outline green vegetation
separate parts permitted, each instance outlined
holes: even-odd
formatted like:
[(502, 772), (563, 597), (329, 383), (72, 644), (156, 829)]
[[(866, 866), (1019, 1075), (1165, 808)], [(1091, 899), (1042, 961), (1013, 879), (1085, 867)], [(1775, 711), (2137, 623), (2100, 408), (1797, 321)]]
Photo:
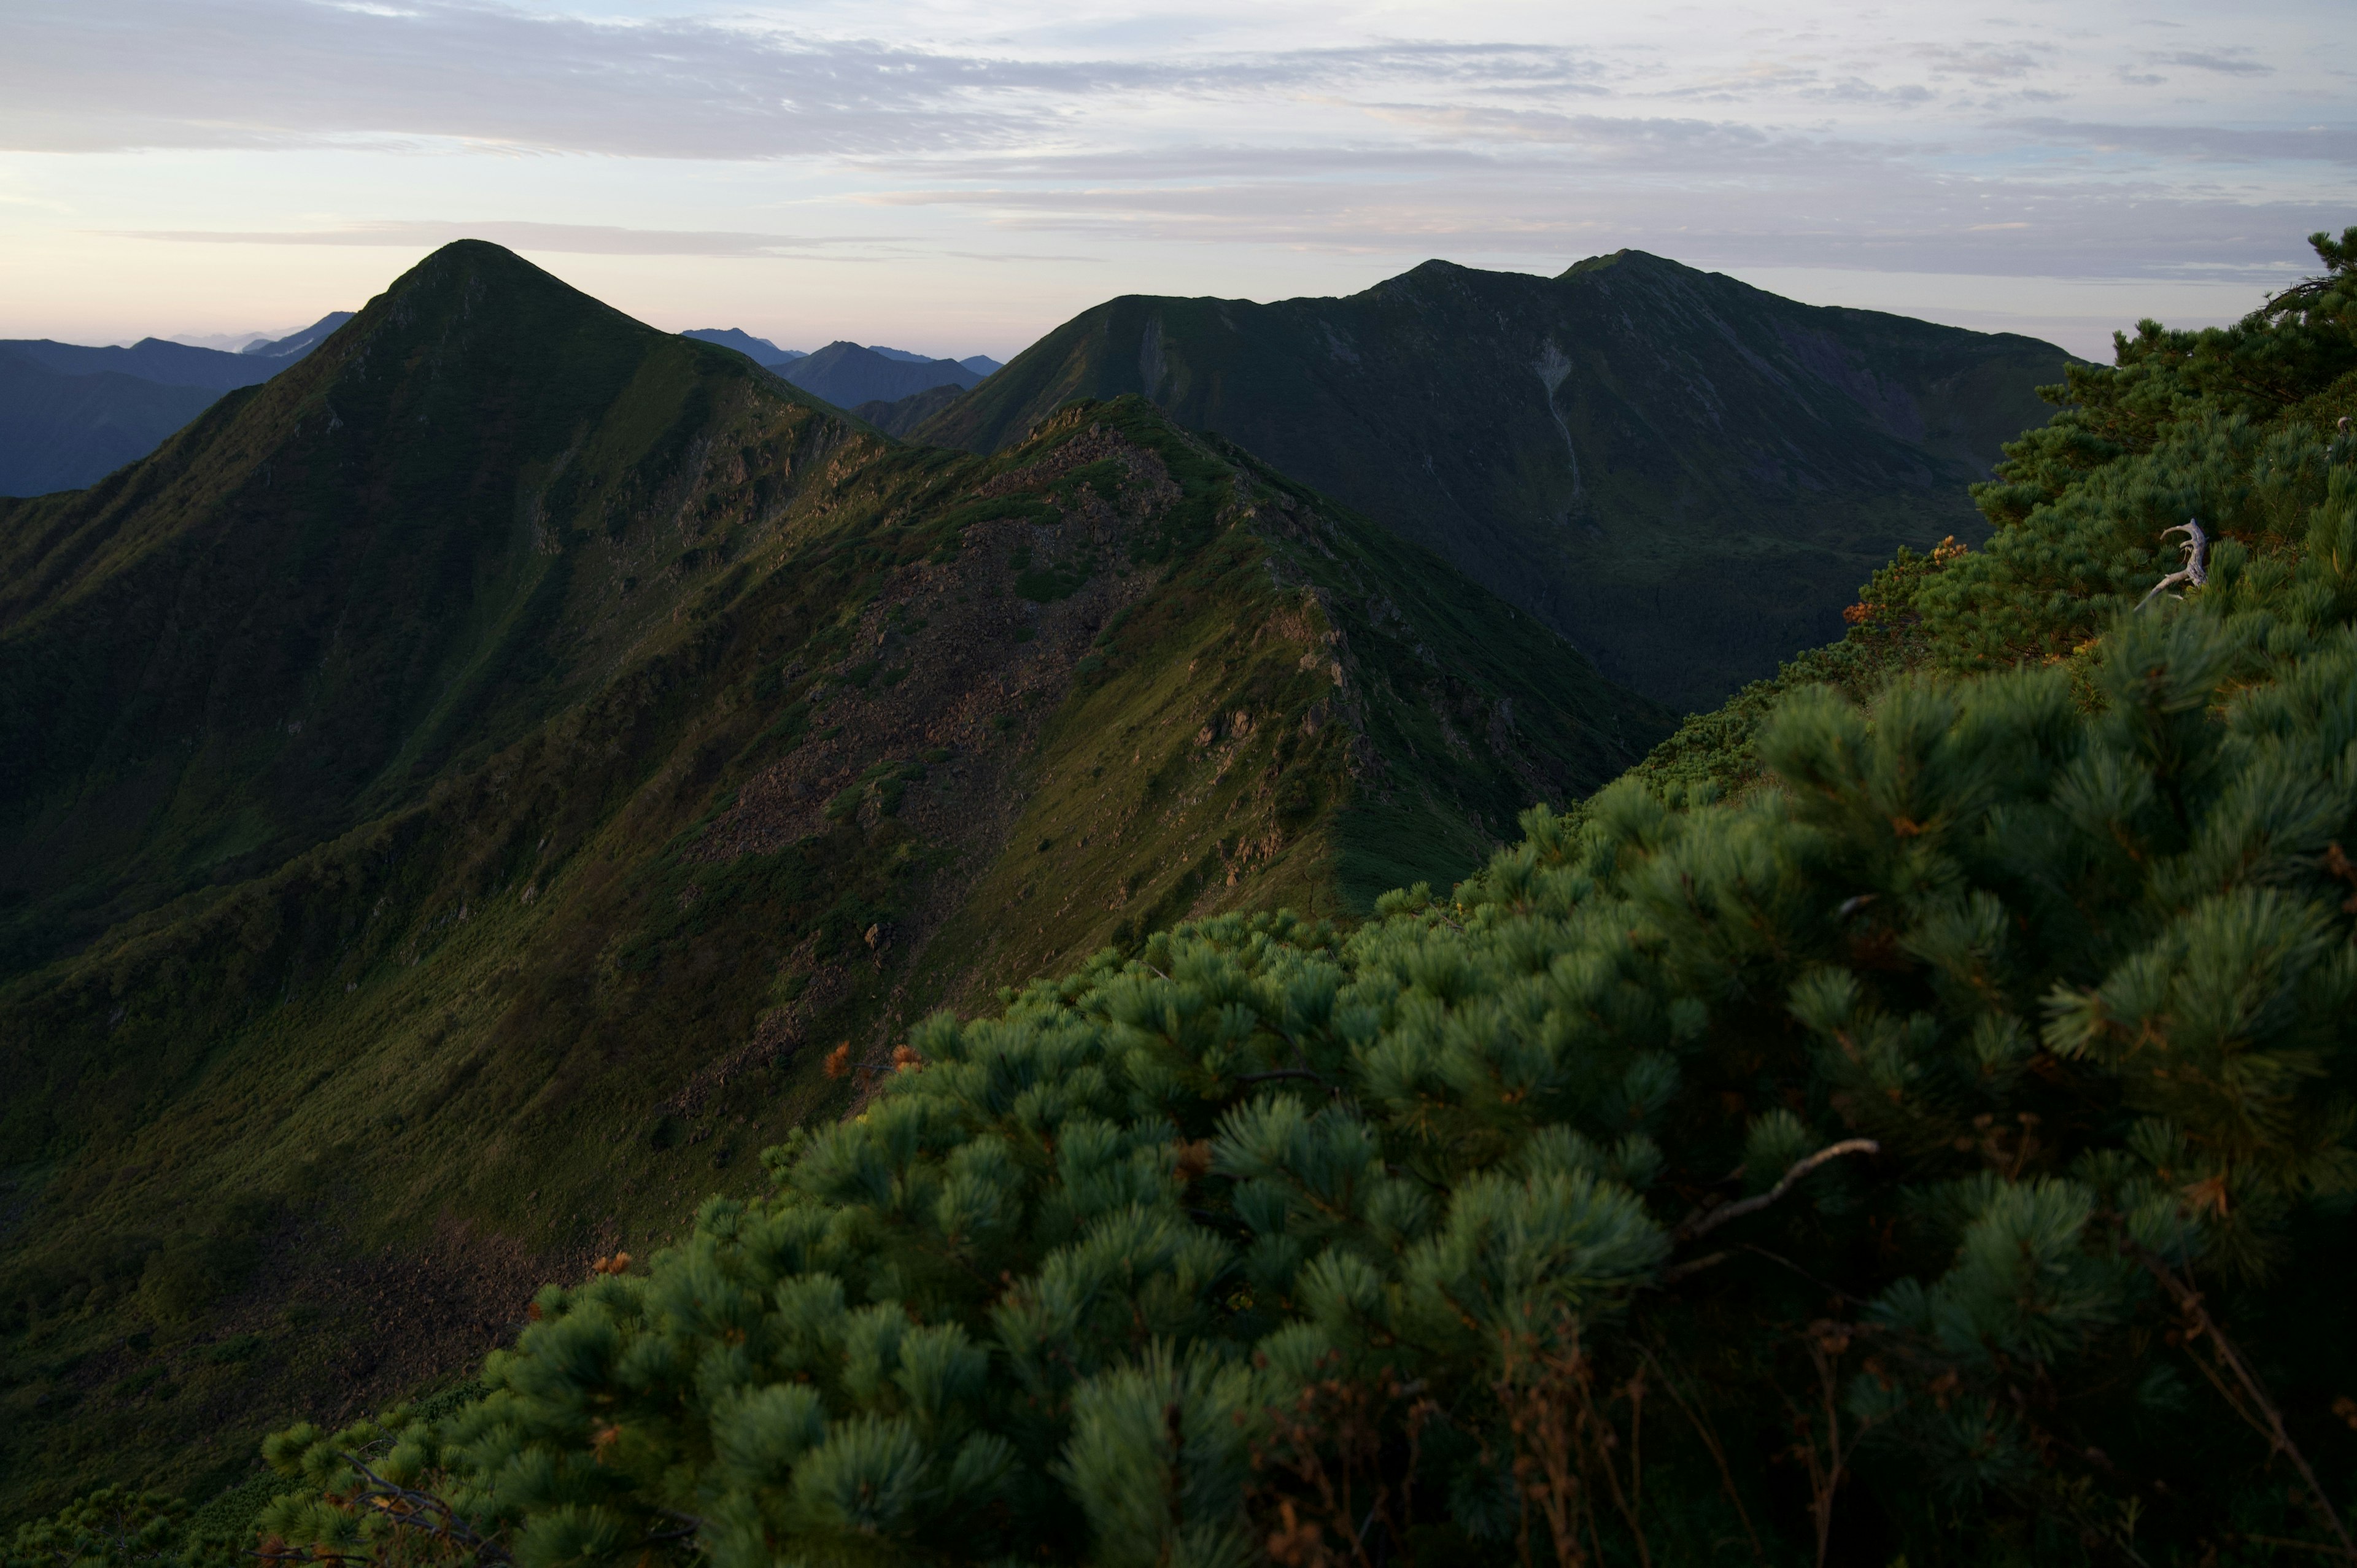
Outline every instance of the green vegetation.
[[(2357, 402), (2356, 229), (2291, 308), (2181, 342), (2180, 376), (2131, 368), (2073, 389), (2081, 411), (2142, 380), (2162, 414), (2004, 527), (1996, 549), (1899, 563), (1867, 592), (1834, 673), (1900, 671), (1863, 702), (1817, 683), (1687, 744), (1567, 814), (1532, 809), (1522, 839), (1443, 899), (1410, 887), (1357, 926), (1234, 912), (1192, 921), (1012, 992), (996, 1017), (931, 1016), (911, 1030), (855, 1116), (800, 1127), (769, 1154), (770, 1191), (708, 1200), (681, 1243), (543, 1292), (515, 1348), (487, 1359), (479, 1398), (274, 1437), (267, 1456), (295, 1487), (262, 1520), (285, 1555), (522, 1563), (1752, 1563), (2257, 1564), (2350, 1557), (2357, 1365), (2343, 1323), (2357, 1148), (2357, 469), (2334, 422)], [(2219, 499), (2205, 586), (2089, 624), (2070, 564), (2104, 536), (2151, 527), (2135, 498), (2180, 483)], [(1987, 626), (1953, 612), (1973, 577), (2017, 589), (2010, 646), (2047, 650), (1990, 672)], [(2296, 368), (2259, 406), (2225, 406), (2202, 367), (2238, 353)], [(2029, 483), (2077, 422), (2017, 445), (1990, 506)]]
[(914, 428), (920, 438), (989, 452), (1019, 441), (1068, 400), (1143, 394), (1185, 426), (1215, 432), (1425, 547), (1576, 642), (1610, 679), (1680, 707), (1707, 709), (1797, 650), (1838, 635), (1841, 596), (1904, 545), (1924, 551), (1947, 534), (1975, 544), (1986, 535), (1965, 488), (1988, 475), (2003, 443), (2045, 415), (2033, 389), (2071, 368), (2061, 349), (2021, 337), (1982, 334), (1867, 311), (1809, 307), (1640, 252), (1587, 260), (1553, 279), (1430, 263), (1353, 296), (1273, 302), (1124, 295), (1075, 317)]
[(380, 1404), (457, 1373), (511, 1336), (539, 1282), (675, 1237), (703, 1190), (758, 1191), (758, 1151), (802, 1122), (840, 1115), (914, 1023), (1188, 917), (1286, 903), (1335, 916), (1365, 912), (1395, 861), (1443, 883), (1478, 868), (1531, 799), (1566, 802), (1604, 784), (1669, 728), (1665, 714), (1603, 682), (1569, 646), (1420, 552), (1135, 400), (1074, 408), (994, 457), (893, 445), (721, 351), (633, 324), (492, 246), (437, 252), (301, 366), (218, 405), (154, 456), (91, 491), (0, 506), (0, 1514), (21, 1520), (113, 1479), (206, 1497), (246, 1480), (268, 1423)]

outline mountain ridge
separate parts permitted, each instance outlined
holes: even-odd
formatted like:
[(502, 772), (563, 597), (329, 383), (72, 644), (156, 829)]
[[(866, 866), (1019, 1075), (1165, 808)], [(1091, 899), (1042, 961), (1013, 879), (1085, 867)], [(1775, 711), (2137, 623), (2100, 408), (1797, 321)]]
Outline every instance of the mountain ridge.
[(1792, 651), (1839, 634), (1838, 608), (1894, 548), (1986, 534), (1963, 489), (1988, 473), (2002, 441), (2051, 414), (2033, 392), (2072, 361), (2053, 346), (1848, 308), (1807, 306), (1638, 251), (1581, 261), (1552, 279), (1429, 262), (1353, 295), (1270, 303), (1125, 295), (1081, 314), (911, 433), (919, 439), (989, 451), (1070, 397), (1145, 393), (1189, 427), (1213, 429), (1431, 549), (1573, 639), (1610, 677), (1681, 705), (1705, 707)]
[[(156, 453), (91, 490), (0, 507), (0, 1172), (9, 1184), (0, 1326), (21, 1378), (0, 1390), (0, 1505), (14, 1511), (124, 1460), (178, 1486), (242, 1475), (257, 1423), (299, 1400), (388, 1398), (496, 1343), (541, 1274), (668, 1233), (690, 1185), (758, 1179), (737, 1155), (849, 1103), (830, 1053), (876, 1054), (930, 1007), (972, 1005), (1060, 961), (1192, 914), (1277, 903), (1340, 916), (1399, 881), (1447, 880), (1480, 863), (1530, 798), (1572, 799), (1623, 768), (1669, 727), (1666, 712), (1609, 686), (1562, 639), (1406, 543), (1225, 444), (1187, 434), (1138, 399), (1072, 407), (996, 458), (899, 445), (724, 349), (641, 326), (493, 246), (466, 242), (431, 255), (284, 377), (227, 395)], [(371, 1323), (371, 1294), (424, 1270), (442, 1283), (395, 1330)], [(274, 1347), (266, 1364), (212, 1356), (242, 1338)]]
[(789, 381), (845, 410), (876, 402), (892, 402), (947, 385), (967, 390), (985, 378), (956, 360), (890, 357), (845, 340), (837, 340), (777, 371)]

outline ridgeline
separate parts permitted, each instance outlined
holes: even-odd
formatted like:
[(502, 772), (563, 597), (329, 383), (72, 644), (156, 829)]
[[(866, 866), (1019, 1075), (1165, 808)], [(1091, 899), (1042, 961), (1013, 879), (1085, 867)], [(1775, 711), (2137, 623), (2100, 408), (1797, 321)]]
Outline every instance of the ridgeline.
[(1800, 650), (1837, 638), (1848, 593), (1903, 545), (1924, 551), (1949, 534), (1973, 545), (1986, 535), (1965, 488), (1988, 475), (2003, 443), (2050, 414), (2033, 389), (2061, 380), (2070, 357), (2053, 345), (1855, 309), (1811, 307), (1641, 252), (1587, 260), (1555, 279), (1428, 263), (1354, 296), (1273, 302), (1127, 295), (1088, 311), (1039, 340), (975, 390), (916, 427), (917, 438), (987, 452), (1017, 438), (1067, 398), (1145, 394), (1187, 427), (1215, 431), (1447, 559), (1469, 576), (1566, 634), (1613, 680), (1682, 708), (1706, 709)]
[(510, 1332), (540, 1280), (673, 1233), (706, 1185), (760, 1186), (755, 1153), (804, 1121), (836, 1116), (914, 1022), (1192, 917), (1279, 905), (1344, 917), (1403, 881), (1450, 882), (1480, 865), (1534, 798), (1569, 804), (1644, 754), (1671, 716), (1606, 682), (1561, 639), (1421, 551), (1134, 399), (1070, 408), (994, 457), (899, 446), (718, 348), (648, 329), (489, 244), (438, 251), (293, 370), (222, 400), (153, 456), (90, 489), (0, 508), (0, 1046), (5, 1384), (0, 1504), (18, 1513), (124, 1469), (199, 1491), (247, 1467), (262, 1424), (293, 1404), (357, 1409), (463, 1365)]

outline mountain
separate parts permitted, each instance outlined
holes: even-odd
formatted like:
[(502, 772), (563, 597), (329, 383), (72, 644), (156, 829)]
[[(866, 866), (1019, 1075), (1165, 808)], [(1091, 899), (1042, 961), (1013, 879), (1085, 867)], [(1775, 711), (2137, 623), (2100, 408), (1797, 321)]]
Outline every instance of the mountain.
[(307, 353), (355, 314), (349, 311), (332, 312), (304, 330), (276, 340), (260, 340), (245, 345), (240, 354), (288, 362)]
[(780, 371), (788, 381), (844, 409), (872, 402), (893, 401), (943, 385), (970, 389), (984, 377), (954, 360), (892, 357), (840, 339)]
[[(943, 362), (928, 356), (906, 350), (877, 345), (867, 345), (868, 351), (897, 361), (918, 364), (936, 364)], [(985, 377), (1001, 368), (1001, 363), (983, 355), (974, 355), (952, 361), (981, 377)]]
[(892, 401), (876, 400), (859, 404), (851, 412), (890, 435), (906, 436), (965, 395), (967, 390), (947, 383)]
[(1444, 887), (1481, 863), (1534, 799), (1567, 803), (1627, 767), (1669, 728), (1665, 711), (1609, 683), (1565, 640), (1414, 545), (1135, 397), (1071, 406), (990, 456), (899, 445), (721, 348), (643, 327), (488, 243), (439, 250), (283, 375), (222, 397), (153, 454), (88, 490), (0, 503), (0, 1518), (114, 1476), (201, 1493), (242, 1477), (264, 1421), (353, 1411), (448, 1374), (511, 1332), (537, 1283), (674, 1232), (695, 1192), (759, 1187), (758, 1149), (853, 1104), (843, 1060), (875, 1061), (931, 1008), (963, 1008), (1181, 918), (1286, 904), (1314, 918), (1364, 910), (1381, 889), (1422, 879)]
[(0, 348), (0, 496), (32, 496), (81, 486), (145, 455), (213, 401), (218, 394), (209, 388), (164, 384), (115, 371), (68, 374)]
[(145, 455), (224, 392), (262, 382), (306, 355), (352, 315), (339, 311), (288, 338), (253, 344), (236, 355), (150, 338), (127, 348), (78, 346), (45, 340), (0, 340), (0, 495), (30, 496), (91, 484), (124, 464)]
[(780, 348), (769, 339), (755, 337), (736, 328), (704, 328), (686, 331), (682, 336), (733, 349), (764, 366), (780, 367), (808, 357), (804, 351)]
[(269, 358), (189, 346), (150, 337), (127, 347), (71, 345), (47, 339), (0, 340), (0, 350), (60, 373), (81, 375), (108, 372), (125, 375), (160, 385), (206, 388), (218, 392), (259, 383), (285, 367)]
[(1611, 678), (1684, 708), (1706, 707), (1796, 650), (1836, 636), (1854, 589), (1899, 546), (1986, 537), (1964, 487), (1988, 474), (2002, 442), (2051, 415), (2033, 388), (2060, 380), (2070, 357), (2052, 345), (1857, 310), (1808, 306), (1646, 253), (1625, 250), (1547, 278), (1429, 263), (1356, 295), (1275, 302), (1124, 295), (1065, 323), (920, 430), (921, 438), (987, 452), (1016, 439), (1066, 399), (1145, 393), (1189, 427), (1213, 430), (1446, 557), (1477, 581), (1563, 631)]

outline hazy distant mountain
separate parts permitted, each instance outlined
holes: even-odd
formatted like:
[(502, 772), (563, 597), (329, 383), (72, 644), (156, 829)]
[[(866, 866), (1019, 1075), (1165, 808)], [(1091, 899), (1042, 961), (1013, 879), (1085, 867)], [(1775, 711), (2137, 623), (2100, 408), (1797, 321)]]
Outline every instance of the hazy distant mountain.
[(126, 348), (74, 345), (48, 340), (0, 340), (0, 495), (34, 495), (90, 486), (124, 464), (145, 456), (224, 392), (264, 382), (305, 356), (353, 315), (336, 311), (303, 331), (232, 353), (150, 338)]
[(275, 340), (261, 340), (248, 344), (240, 350), (241, 356), (253, 356), (284, 362), (298, 359), (308, 352), (356, 313), (349, 311), (332, 312), (304, 330)]
[(734, 349), (765, 366), (779, 367), (808, 357), (806, 351), (780, 348), (770, 340), (732, 328), (692, 329), (679, 335)]
[[(869, 351), (893, 360), (914, 364), (935, 364), (945, 362), (927, 356), (899, 349), (877, 345), (866, 345)], [(985, 377), (1001, 368), (1001, 363), (984, 355), (973, 355), (952, 361), (980, 376)]]
[(165, 384), (113, 371), (76, 374), (57, 371), (10, 349), (0, 349), (0, 495), (31, 496), (80, 488), (149, 453), (221, 394), (209, 387)]
[(944, 384), (964, 390), (983, 381), (983, 375), (956, 360), (910, 359), (838, 340), (779, 371), (791, 382), (847, 411), (871, 402), (893, 402)]
[(1988, 474), (2003, 443), (2052, 415), (2033, 389), (2060, 381), (2070, 356), (2052, 344), (1855, 309), (1815, 307), (1631, 250), (1581, 263), (1556, 277), (1480, 271), (1435, 261), (1351, 297), (1254, 301), (1129, 295), (1102, 305), (1058, 328), (917, 433), (925, 440), (989, 452), (1017, 440), (1068, 399), (1145, 392), (1186, 427), (1215, 431), (1448, 559), (1488, 588), (1537, 614), (1587, 651), (1607, 676), (1683, 707), (1706, 707), (1797, 651), (1841, 635), (1840, 609), (1897, 547), (1987, 535), (1964, 486)]
[(265, 356), (227, 352), (148, 338), (128, 347), (95, 347), (61, 343), (48, 339), (0, 340), (0, 350), (68, 375), (113, 372), (174, 387), (204, 387), (217, 392), (264, 381), (285, 367), (285, 361)]

